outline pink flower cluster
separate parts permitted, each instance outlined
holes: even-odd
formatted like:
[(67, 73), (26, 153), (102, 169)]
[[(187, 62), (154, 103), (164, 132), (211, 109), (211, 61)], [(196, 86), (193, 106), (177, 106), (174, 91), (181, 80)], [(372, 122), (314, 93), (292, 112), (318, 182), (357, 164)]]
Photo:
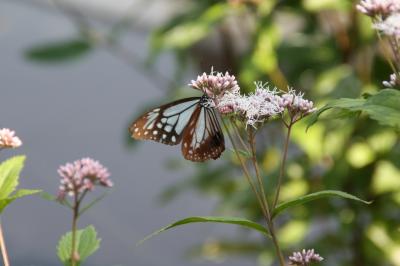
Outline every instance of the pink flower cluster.
[(362, 0), (356, 7), (359, 11), (368, 16), (372, 17), (376, 17), (385, 18), (387, 17), (391, 14), (398, 12), (400, 12), (400, 2), (397, 0)]
[(282, 101), (281, 106), (282, 107), (286, 108), (289, 112), (291, 114), (296, 115), (294, 114), (299, 114), (303, 116), (313, 112), (316, 111), (316, 107), (315, 109), (314, 106), (313, 102), (303, 98), (304, 94), (302, 93), (296, 93), (296, 91), (292, 89), (289, 89), (289, 91), (281, 96)]
[(15, 131), (13, 131), (7, 128), (2, 128), (4, 129), (0, 129), (0, 149), (5, 148), (16, 148), (22, 145), (22, 141), (16, 136), (15, 135)]
[(232, 92), (234, 93), (239, 91), (239, 87), (237, 82), (235, 76), (231, 75), (227, 72), (224, 74), (221, 72), (215, 72), (212, 69), (211, 74), (202, 73), (201, 77), (200, 74), (195, 81), (193, 79), (189, 85), (194, 88), (200, 90), (206, 94), (211, 98), (218, 101), (218, 98), (223, 96), (226, 92)]
[(292, 256), (289, 257), (290, 265), (307, 266), (314, 262), (321, 262), (323, 259), (320, 255), (314, 252), (314, 249), (306, 250), (304, 249), (300, 252), (294, 252)]
[(303, 95), (292, 90), (280, 96), (276, 89), (270, 89), (268, 85), (257, 81), (255, 92), (249, 95), (241, 95), (239, 91), (235, 92), (228, 92), (223, 95), (217, 104), (217, 108), (220, 113), (225, 114), (234, 113), (238, 115), (246, 122), (246, 125), (254, 126), (258, 123), (262, 123), (270, 118), (283, 113), (286, 109), (292, 118), (300, 118), (316, 110), (313, 106), (313, 102), (303, 99)]
[(78, 195), (84, 192), (93, 190), (96, 185), (107, 187), (111, 187), (114, 185), (109, 178), (110, 174), (107, 169), (103, 165), (96, 161), (90, 158), (83, 158), (72, 163), (68, 163), (64, 165), (59, 167), (58, 172), (61, 178), (61, 184), (59, 188), (58, 197), (62, 201), (66, 195), (73, 196)]

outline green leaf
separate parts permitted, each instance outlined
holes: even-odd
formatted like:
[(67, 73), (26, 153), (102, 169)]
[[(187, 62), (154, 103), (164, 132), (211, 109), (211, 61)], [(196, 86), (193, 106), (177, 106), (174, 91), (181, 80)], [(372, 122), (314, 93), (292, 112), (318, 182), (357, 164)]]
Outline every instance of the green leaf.
[(68, 60), (75, 59), (83, 55), (88, 53), (91, 49), (91, 44), (87, 41), (83, 39), (74, 39), (72, 40), (61, 41), (57, 42), (48, 44), (43, 44), (29, 49), (26, 53), (27, 58), (34, 61), (50, 63), (61, 62)]
[(106, 192), (104, 193), (98, 197), (96, 198), (91, 202), (81, 209), (81, 210), (78, 215), (80, 216), (87, 211), (92, 207), (99, 202), (109, 194)]
[(45, 192), (41, 192), (40, 195), (43, 199), (50, 201), (58, 202), (56, 201), (58, 201), (56, 196), (52, 194)]
[(18, 184), (19, 176), (22, 169), (24, 165), (25, 157), (26, 156), (16, 156), (7, 160), (0, 164), (0, 199), (6, 199), (15, 189)]
[(277, 205), (275, 209), (273, 211), (272, 216), (274, 217), (280, 213), (288, 208), (303, 204), (314, 200), (326, 197), (339, 197), (356, 201), (361, 202), (366, 204), (370, 204), (371, 202), (366, 201), (345, 192), (333, 190), (323, 190), (325, 191), (321, 191), (302, 196), (292, 200), (287, 201)]
[(196, 17), (191, 16), (185, 17), (171, 21), (168, 25), (160, 29), (153, 34), (151, 42), (153, 54), (156, 54), (163, 49), (183, 49), (191, 46), (208, 35), (211, 31), (214, 25), (225, 17), (230, 8), (229, 4), (223, 3), (217, 3), (200, 12)]
[(42, 190), (34, 190), (23, 189), (16, 191), (13, 195), (5, 199), (0, 199), (0, 213), (2, 213), (5, 207), (7, 207), (10, 203), (19, 198), (35, 194), (40, 192)]
[(224, 217), (198, 216), (190, 217), (180, 220), (162, 228), (154, 232), (146, 237), (138, 243), (138, 245), (142, 244), (142, 243), (151, 238), (165, 231), (173, 228), (179, 226), (192, 223), (220, 223), (240, 225), (240, 226), (255, 230), (269, 237), (268, 231), (261, 225), (252, 221), (246, 219), (235, 217)]
[[(246, 158), (252, 158), (252, 154), (248, 151), (240, 149), (238, 149), (237, 152), (242, 156)], [(236, 153), (234, 149), (229, 149), (232, 151), (230, 152)]]
[(400, 129), (400, 91), (392, 89), (384, 89), (374, 95), (368, 95), (368, 98), (364, 99), (354, 99), (344, 98), (336, 100), (330, 102), (313, 114), (310, 117), (308, 121), (308, 127), (312, 126), (318, 119), (321, 114), (326, 111), (333, 108), (346, 110), (352, 113), (357, 112), (362, 112), (369, 116), (372, 119), (383, 125), (390, 126), (395, 128)]
[[(97, 238), (97, 233), (94, 227), (91, 225), (82, 230), (77, 230), (76, 235), (76, 245), (78, 254), (80, 259), (78, 265), (84, 261), (98, 249), (100, 245), (101, 240)], [(72, 234), (73, 233), (69, 232), (63, 236), (62, 236), (57, 247), (57, 253), (59, 258), (65, 266), (70, 266), (70, 261), (72, 246)]]

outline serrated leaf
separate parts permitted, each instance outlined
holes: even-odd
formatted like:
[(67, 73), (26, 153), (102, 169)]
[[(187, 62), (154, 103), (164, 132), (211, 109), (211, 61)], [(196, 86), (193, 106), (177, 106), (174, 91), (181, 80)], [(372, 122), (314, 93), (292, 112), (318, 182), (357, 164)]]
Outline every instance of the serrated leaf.
[(7, 160), (0, 164), (0, 199), (6, 199), (15, 189), (18, 184), (19, 176), (22, 169), (24, 165), (25, 157), (26, 156), (16, 156)]
[(137, 244), (139, 245), (151, 238), (165, 231), (173, 228), (179, 226), (192, 223), (220, 223), (240, 225), (240, 226), (255, 230), (269, 237), (268, 231), (261, 225), (252, 221), (246, 219), (235, 217), (201, 216), (196, 216), (194, 217), (190, 217), (180, 220), (162, 228), (154, 232), (146, 237)]
[[(98, 249), (100, 245), (100, 239), (97, 238), (97, 233), (93, 226), (89, 226), (82, 230), (77, 230), (76, 235), (76, 249), (79, 255), (80, 259), (78, 265), (84, 261)], [(59, 258), (65, 266), (70, 265), (70, 261), (72, 246), (72, 234), (73, 233), (69, 232), (63, 236), (62, 236), (57, 247), (57, 254)]]
[(52, 63), (61, 62), (77, 58), (87, 53), (91, 50), (91, 44), (87, 41), (83, 39), (71, 39), (73, 40), (68, 40), (56, 42), (48, 44), (43, 44), (29, 49), (26, 53), (26, 57), (31, 60), (41, 62)]
[(321, 114), (326, 111), (333, 108), (337, 108), (346, 110), (352, 112), (362, 112), (368, 115), (372, 119), (383, 125), (390, 126), (395, 128), (400, 129), (400, 91), (392, 89), (384, 89), (374, 95), (369, 95), (369, 97), (365, 99), (354, 99), (344, 98), (336, 100), (330, 102), (313, 114), (310, 117), (308, 121), (308, 127), (312, 126), (318, 119)]
[(339, 197), (356, 201), (361, 202), (366, 204), (370, 204), (371, 202), (366, 201), (359, 198), (353, 195), (349, 194), (345, 192), (333, 190), (323, 190), (325, 191), (321, 191), (302, 196), (292, 200), (287, 201), (277, 205), (275, 209), (273, 211), (272, 216), (274, 217), (288, 208), (303, 204), (314, 200), (326, 197)]
[(35, 194), (40, 192), (42, 190), (34, 190), (23, 189), (16, 191), (14, 194), (9, 197), (5, 199), (0, 199), (0, 213), (2, 213), (5, 207), (7, 207), (10, 203), (19, 198)]

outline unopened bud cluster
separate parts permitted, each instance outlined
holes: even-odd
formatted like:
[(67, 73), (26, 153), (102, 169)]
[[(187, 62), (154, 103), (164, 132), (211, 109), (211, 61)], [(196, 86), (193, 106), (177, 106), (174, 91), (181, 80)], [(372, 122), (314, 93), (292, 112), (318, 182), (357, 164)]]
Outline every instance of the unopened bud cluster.
[(306, 250), (304, 249), (300, 252), (294, 252), (292, 256), (289, 257), (290, 265), (305, 266), (307, 266), (311, 264), (309, 263), (321, 262), (323, 259), (319, 254), (315, 253), (314, 249), (312, 249)]
[(0, 129), (0, 149), (5, 148), (16, 148), (22, 145), (22, 141), (16, 136), (15, 135), (15, 131), (13, 131), (7, 128), (4, 128)]
[(224, 74), (221, 72), (213, 72), (213, 71), (209, 74), (203, 73), (201, 76), (199, 75), (196, 80), (192, 80), (189, 86), (202, 91), (203, 92), (213, 99), (217, 99), (225, 93), (228, 92), (235, 92), (239, 91), (239, 87), (235, 76), (231, 75), (227, 72)]
[(96, 185), (107, 187), (111, 187), (114, 185), (109, 178), (110, 174), (107, 169), (101, 164), (97, 161), (90, 158), (83, 158), (72, 163), (68, 163), (64, 165), (59, 167), (58, 172), (61, 178), (58, 196), (60, 200), (64, 199), (66, 195), (73, 196), (78, 195), (84, 192), (93, 190)]

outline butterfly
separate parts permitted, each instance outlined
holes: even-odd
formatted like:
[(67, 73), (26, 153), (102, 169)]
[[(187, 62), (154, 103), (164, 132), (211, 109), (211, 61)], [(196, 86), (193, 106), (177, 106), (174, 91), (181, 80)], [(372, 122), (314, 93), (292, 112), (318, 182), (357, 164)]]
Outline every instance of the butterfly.
[(182, 99), (163, 105), (144, 114), (134, 121), (129, 128), (129, 132), (134, 139), (143, 140), (151, 140), (168, 145), (177, 145), (182, 142), (181, 148), (184, 158), (196, 162), (202, 162), (211, 159), (218, 159), (225, 149), (224, 137), (215, 111), (213, 105), (211, 98), (205, 94), (200, 97), (194, 97)]

